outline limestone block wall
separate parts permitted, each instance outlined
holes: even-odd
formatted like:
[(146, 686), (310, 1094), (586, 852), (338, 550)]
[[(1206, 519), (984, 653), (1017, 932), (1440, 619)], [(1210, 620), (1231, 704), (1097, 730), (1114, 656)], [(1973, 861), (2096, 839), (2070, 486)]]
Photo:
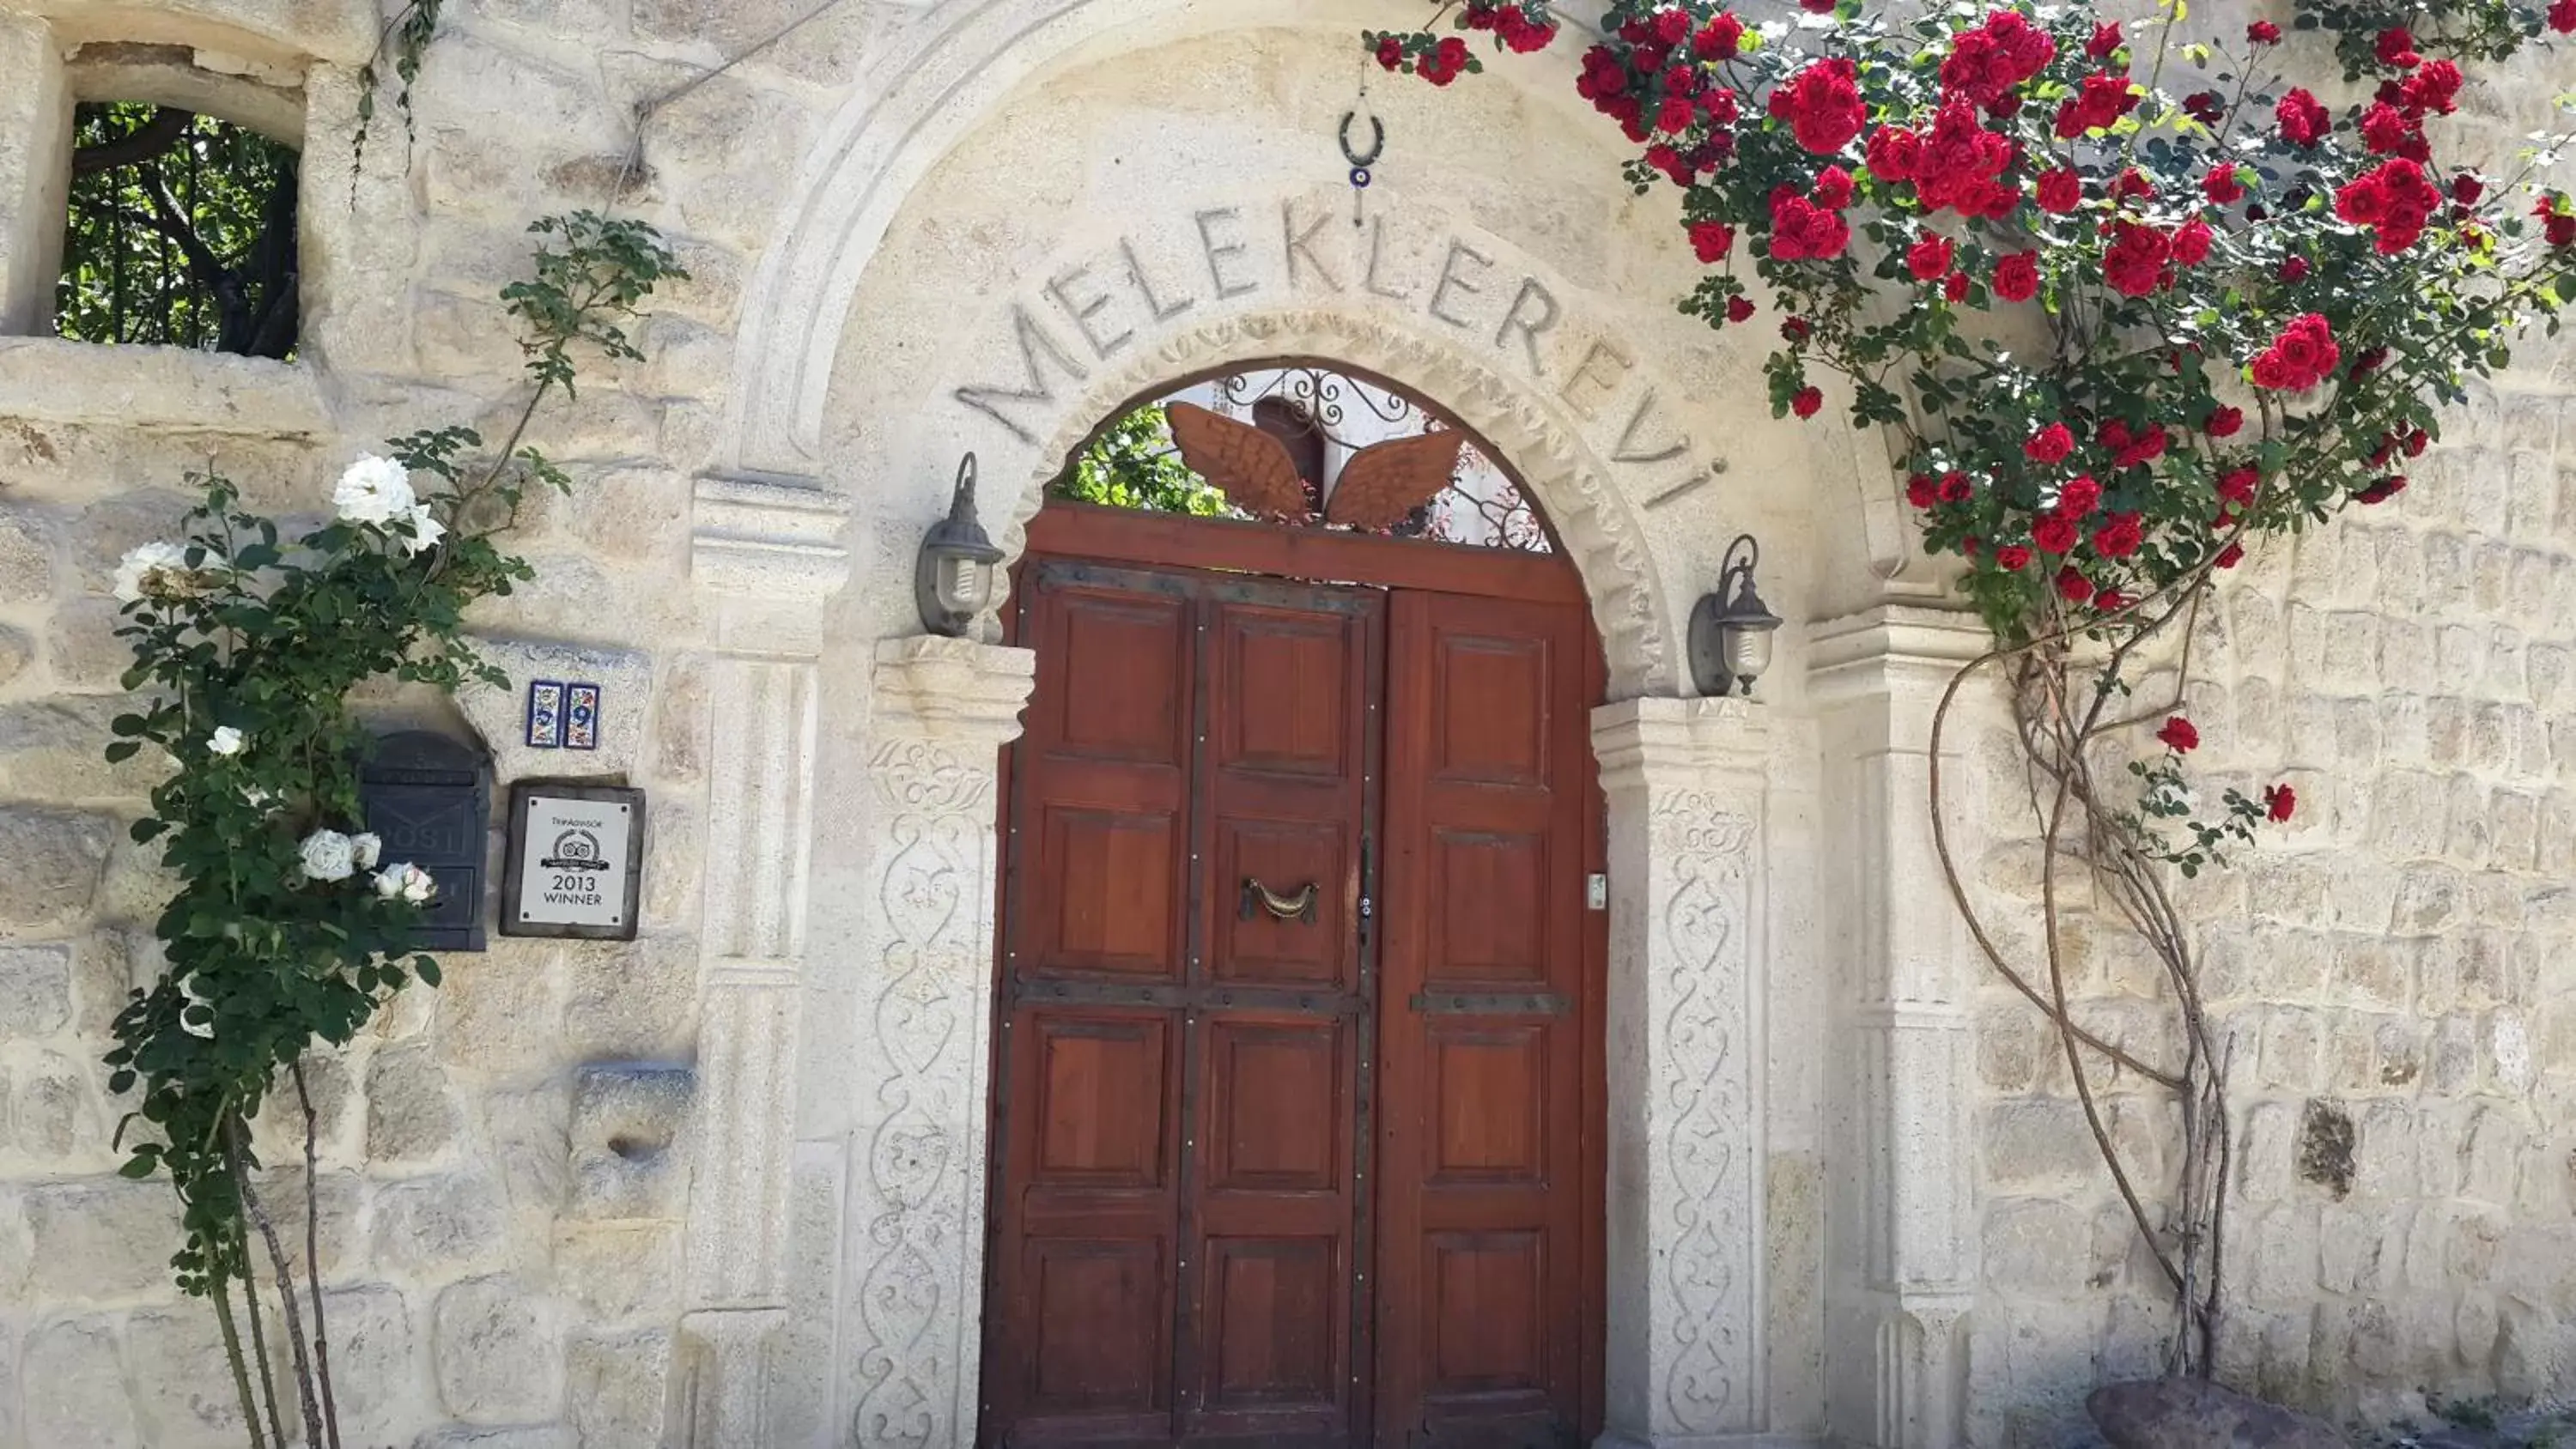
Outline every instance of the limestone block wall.
[[(516, 400), (518, 356), (496, 291), (524, 270), (532, 218), (606, 203), (635, 143), (634, 108), (788, 18), (785, 5), (689, 5), (667, 0), (451, 4), (407, 126), (388, 100), (356, 168), (351, 71), (372, 44), (373, 6), (48, 1), (0, 9), (0, 111), (65, 96), (56, 66), (84, 41), (136, 38), (222, 49), (301, 71), (306, 112), (303, 346), (293, 365), (0, 335), (0, 1446), (239, 1445), (242, 1434), (210, 1313), (168, 1285), (176, 1206), (166, 1183), (121, 1180), (100, 1056), (129, 984), (150, 979), (162, 883), (125, 833), (152, 779), (149, 764), (103, 765), (100, 732), (122, 705), (109, 574), (125, 548), (170, 532), (191, 498), (185, 473), (217, 467), (259, 507), (303, 517), (323, 509), (338, 469), (389, 433), (460, 421), (497, 436)], [(264, 1122), (272, 1200), (290, 1214), (319, 1193), (322, 1281), (350, 1444), (645, 1445), (660, 1443), (676, 1363), (695, 1125), (703, 839), (708, 809), (706, 622), (687, 587), (692, 480), (712, 448), (741, 280), (829, 89), (848, 83), (866, 8), (853, 6), (706, 85), (655, 119), (620, 206), (661, 226), (695, 275), (656, 297), (640, 364), (595, 370), (529, 436), (576, 476), (571, 498), (534, 497), (518, 539), (540, 581), (477, 618), (492, 640), (611, 650), (610, 747), (594, 755), (511, 753), (516, 700), (377, 701), (388, 723), (487, 733), (511, 776), (564, 775), (647, 787), (652, 825), (641, 938), (630, 944), (492, 938), (487, 953), (447, 955), (444, 988), (408, 992), (348, 1049), (316, 1059), (320, 1180), (308, 1188), (281, 1115)], [(0, 238), (37, 238), (62, 224), (44, 194), (0, 182)], [(17, 131), (0, 155), (33, 166), (58, 137)], [(0, 333), (25, 332), (25, 315), (0, 307)]]
[[(2576, 1379), (2576, 1006), (2567, 967), (2576, 943), (2576, 435), (2568, 422), (2576, 353), (2535, 338), (2515, 372), (2479, 389), (2399, 497), (2252, 557), (2196, 633), (2185, 709), (2205, 741), (2189, 762), (2203, 801), (2285, 780), (2301, 800), (2295, 820), (2176, 896), (2191, 921), (2214, 1026), (2232, 1054), (2234, 1183), (2225, 1208), (2230, 1311), (2219, 1348), (2221, 1374), (2244, 1387), (2337, 1415), (2422, 1417), (2423, 1399), (2563, 1394)], [(2155, 1371), (2171, 1305), (2103, 1171), (2054, 1032), (1989, 972), (1977, 1032), (1983, 1286), (1973, 1340), (1972, 1442), (2053, 1446), (2080, 1432), (2082, 1391), (2102, 1377)], [(2079, 1018), (2111, 1039), (2177, 1061), (2180, 1047), (2154, 961), (2079, 890), (2068, 965)], [(2039, 836), (2004, 741), (1978, 745), (1984, 823), (2003, 844), (1984, 872), (1989, 908), (2032, 963)], [(2568, 63), (2562, 51), (2471, 92), (2458, 130), (2489, 175), (2515, 175), (2520, 134), (2542, 123)], [(2116, 1137), (2149, 1186), (2176, 1171), (2170, 1106), (2094, 1063)]]

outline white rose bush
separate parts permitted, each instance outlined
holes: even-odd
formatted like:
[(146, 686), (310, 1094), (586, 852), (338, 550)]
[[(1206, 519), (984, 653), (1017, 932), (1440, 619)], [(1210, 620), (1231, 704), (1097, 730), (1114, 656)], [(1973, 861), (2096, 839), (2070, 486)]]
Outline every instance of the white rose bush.
[[(204, 493), (178, 540), (144, 543), (121, 561), (112, 583), (135, 662), (122, 681), (137, 703), (112, 723), (111, 762), (152, 752), (169, 766), (131, 836), (156, 845), (176, 888), (154, 926), (165, 964), (151, 987), (137, 989), (115, 1023), (109, 1089), (134, 1096), (118, 1133), (127, 1177), (167, 1176), (178, 1195), (186, 1241), (172, 1263), (180, 1287), (213, 1303), (253, 1449), (339, 1443), (321, 1298), (309, 1272), (309, 1333), (291, 1256), (261, 1198), (251, 1125), (283, 1078), (303, 1113), (306, 1181), (313, 1174), (313, 1109), (302, 1062), (310, 1049), (347, 1043), (391, 996), (414, 980), (437, 985), (437, 961), (408, 944), (437, 883), (413, 862), (382, 862), (383, 842), (364, 831), (358, 780), (372, 737), (348, 701), (358, 686), (385, 679), (446, 690), (507, 680), (475, 656), (461, 635), (469, 606), (534, 577), (528, 564), (499, 547), (529, 487), (569, 488), (570, 479), (523, 439), (540, 403), (573, 390), (575, 349), (639, 358), (622, 327), (659, 280), (684, 275), (650, 227), (586, 212), (536, 223), (535, 275), (501, 294), (522, 326), (530, 393), (499, 448), (463, 426), (414, 432), (346, 465), (333, 491), (331, 516), (300, 531), (245, 508), (235, 484), (215, 473), (191, 477)], [(317, 1220), (307, 1191), (303, 1263), (313, 1262)], [(293, 1402), (282, 1409), (275, 1365), (292, 1371)], [(260, 1238), (270, 1281), (254, 1274), (253, 1236)]]

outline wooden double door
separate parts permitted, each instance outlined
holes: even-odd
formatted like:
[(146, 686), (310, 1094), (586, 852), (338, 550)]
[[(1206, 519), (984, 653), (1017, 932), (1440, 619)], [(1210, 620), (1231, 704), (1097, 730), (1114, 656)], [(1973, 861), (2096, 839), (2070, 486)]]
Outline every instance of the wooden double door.
[[(1038, 682), (1008, 772), (981, 1442), (993, 1445), (1072, 1443), (1572, 1449), (1597, 1430), (1600, 1344), (1600, 922), (1588, 898), (1602, 832), (1586, 726), (1599, 657), (1581, 599), (1421, 588), (1327, 585), (1111, 559), (1032, 555), (1021, 572), (1014, 634), (1037, 652)], [(1221, 560), (1251, 536), (1202, 523), (1179, 530)], [(1099, 527), (1063, 526), (1075, 544), (1105, 538)], [(1496, 559), (1526, 573), (1553, 560)]]

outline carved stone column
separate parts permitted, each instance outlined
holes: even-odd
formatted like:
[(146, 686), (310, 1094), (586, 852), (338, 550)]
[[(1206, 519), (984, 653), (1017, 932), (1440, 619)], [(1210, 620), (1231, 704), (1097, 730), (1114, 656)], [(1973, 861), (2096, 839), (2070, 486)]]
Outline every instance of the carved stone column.
[[(1838, 1442), (1884, 1449), (1956, 1449), (1964, 1445), (1968, 1331), (1978, 1269), (1975, 1169), (1972, 945), (1945, 886), (1929, 817), (1932, 717), (1956, 670), (1991, 644), (1974, 615), (1892, 603), (1820, 626), (1811, 644), (1810, 693), (1822, 715), (1825, 899), (1842, 902), (1830, 990), (1840, 1009), (1829, 1026), (1828, 1123), (1833, 1198), (1828, 1285), (1828, 1413)], [(1960, 753), (1985, 721), (1986, 696), (1964, 692), (1942, 743), (1953, 803), (1970, 798)], [(1962, 861), (1979, 856), (1974, 813), (1954, 805), (1947, 817)]]
[(820, 615), (848, 577), (847, 555), (837, 542), (847, 500), (788, 480), (701, 479), (696, 489), (691, 575), (712, 606), (724, 648), (707, 666), (710, 745), (697, 1062), (697, 1141), (686, 1236), (683, 1387), (672, 1440), (687, 1449), (766, 1443), (762, 1414), (769, 1342), (786, 1315), (784, 1256), (797, 1072), (807, 866), (812, 837)]
[(992, 993), (999, 749), (1020, 732), (1019, 715), (1034, 685), (1034, 653), (964, 640), (922, 637), (883, 641), (875, 661), (868, 768), (875, 804), (867, 981), (855, 1078), (860, 1101), (846, 1191), (842, 1346), (857, 1375), (847, 1443), (861, 1449), (954, 1449), (972, 1443), (977, 1415)]
[(1764, 873), (1770, 737), (1760, 707), (1743, 700), (1638, 698), (1595, 710), (1592, 731), (1609, 808), (1610, 950), (1608, 989), (1607, 1413), (1603, 1447), (1659, 1449), (1753, 1441), (1768, 1425), (1764, 1382), (1762, 982), (1766, 924)]

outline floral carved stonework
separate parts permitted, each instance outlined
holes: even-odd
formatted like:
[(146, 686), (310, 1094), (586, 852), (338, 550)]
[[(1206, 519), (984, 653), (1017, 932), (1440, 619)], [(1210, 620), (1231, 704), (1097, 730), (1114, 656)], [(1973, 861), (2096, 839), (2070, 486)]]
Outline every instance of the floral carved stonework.
[(867, 1101), (858, 1124), (845, 1225), (844, 1340), (856, 1350), (847, 1442), (871, 1449), (933, 1449), (970, 1442), (975, 1421), (991, 985), (990, 905), (995, 892), (995, 808), (999, 749), (1013, 735), (1034, 674), (1029, 652), (948, 639), (890, 640), (880, 648), (867, 772), (874, 818), (870, 944), (857, 1087)]

